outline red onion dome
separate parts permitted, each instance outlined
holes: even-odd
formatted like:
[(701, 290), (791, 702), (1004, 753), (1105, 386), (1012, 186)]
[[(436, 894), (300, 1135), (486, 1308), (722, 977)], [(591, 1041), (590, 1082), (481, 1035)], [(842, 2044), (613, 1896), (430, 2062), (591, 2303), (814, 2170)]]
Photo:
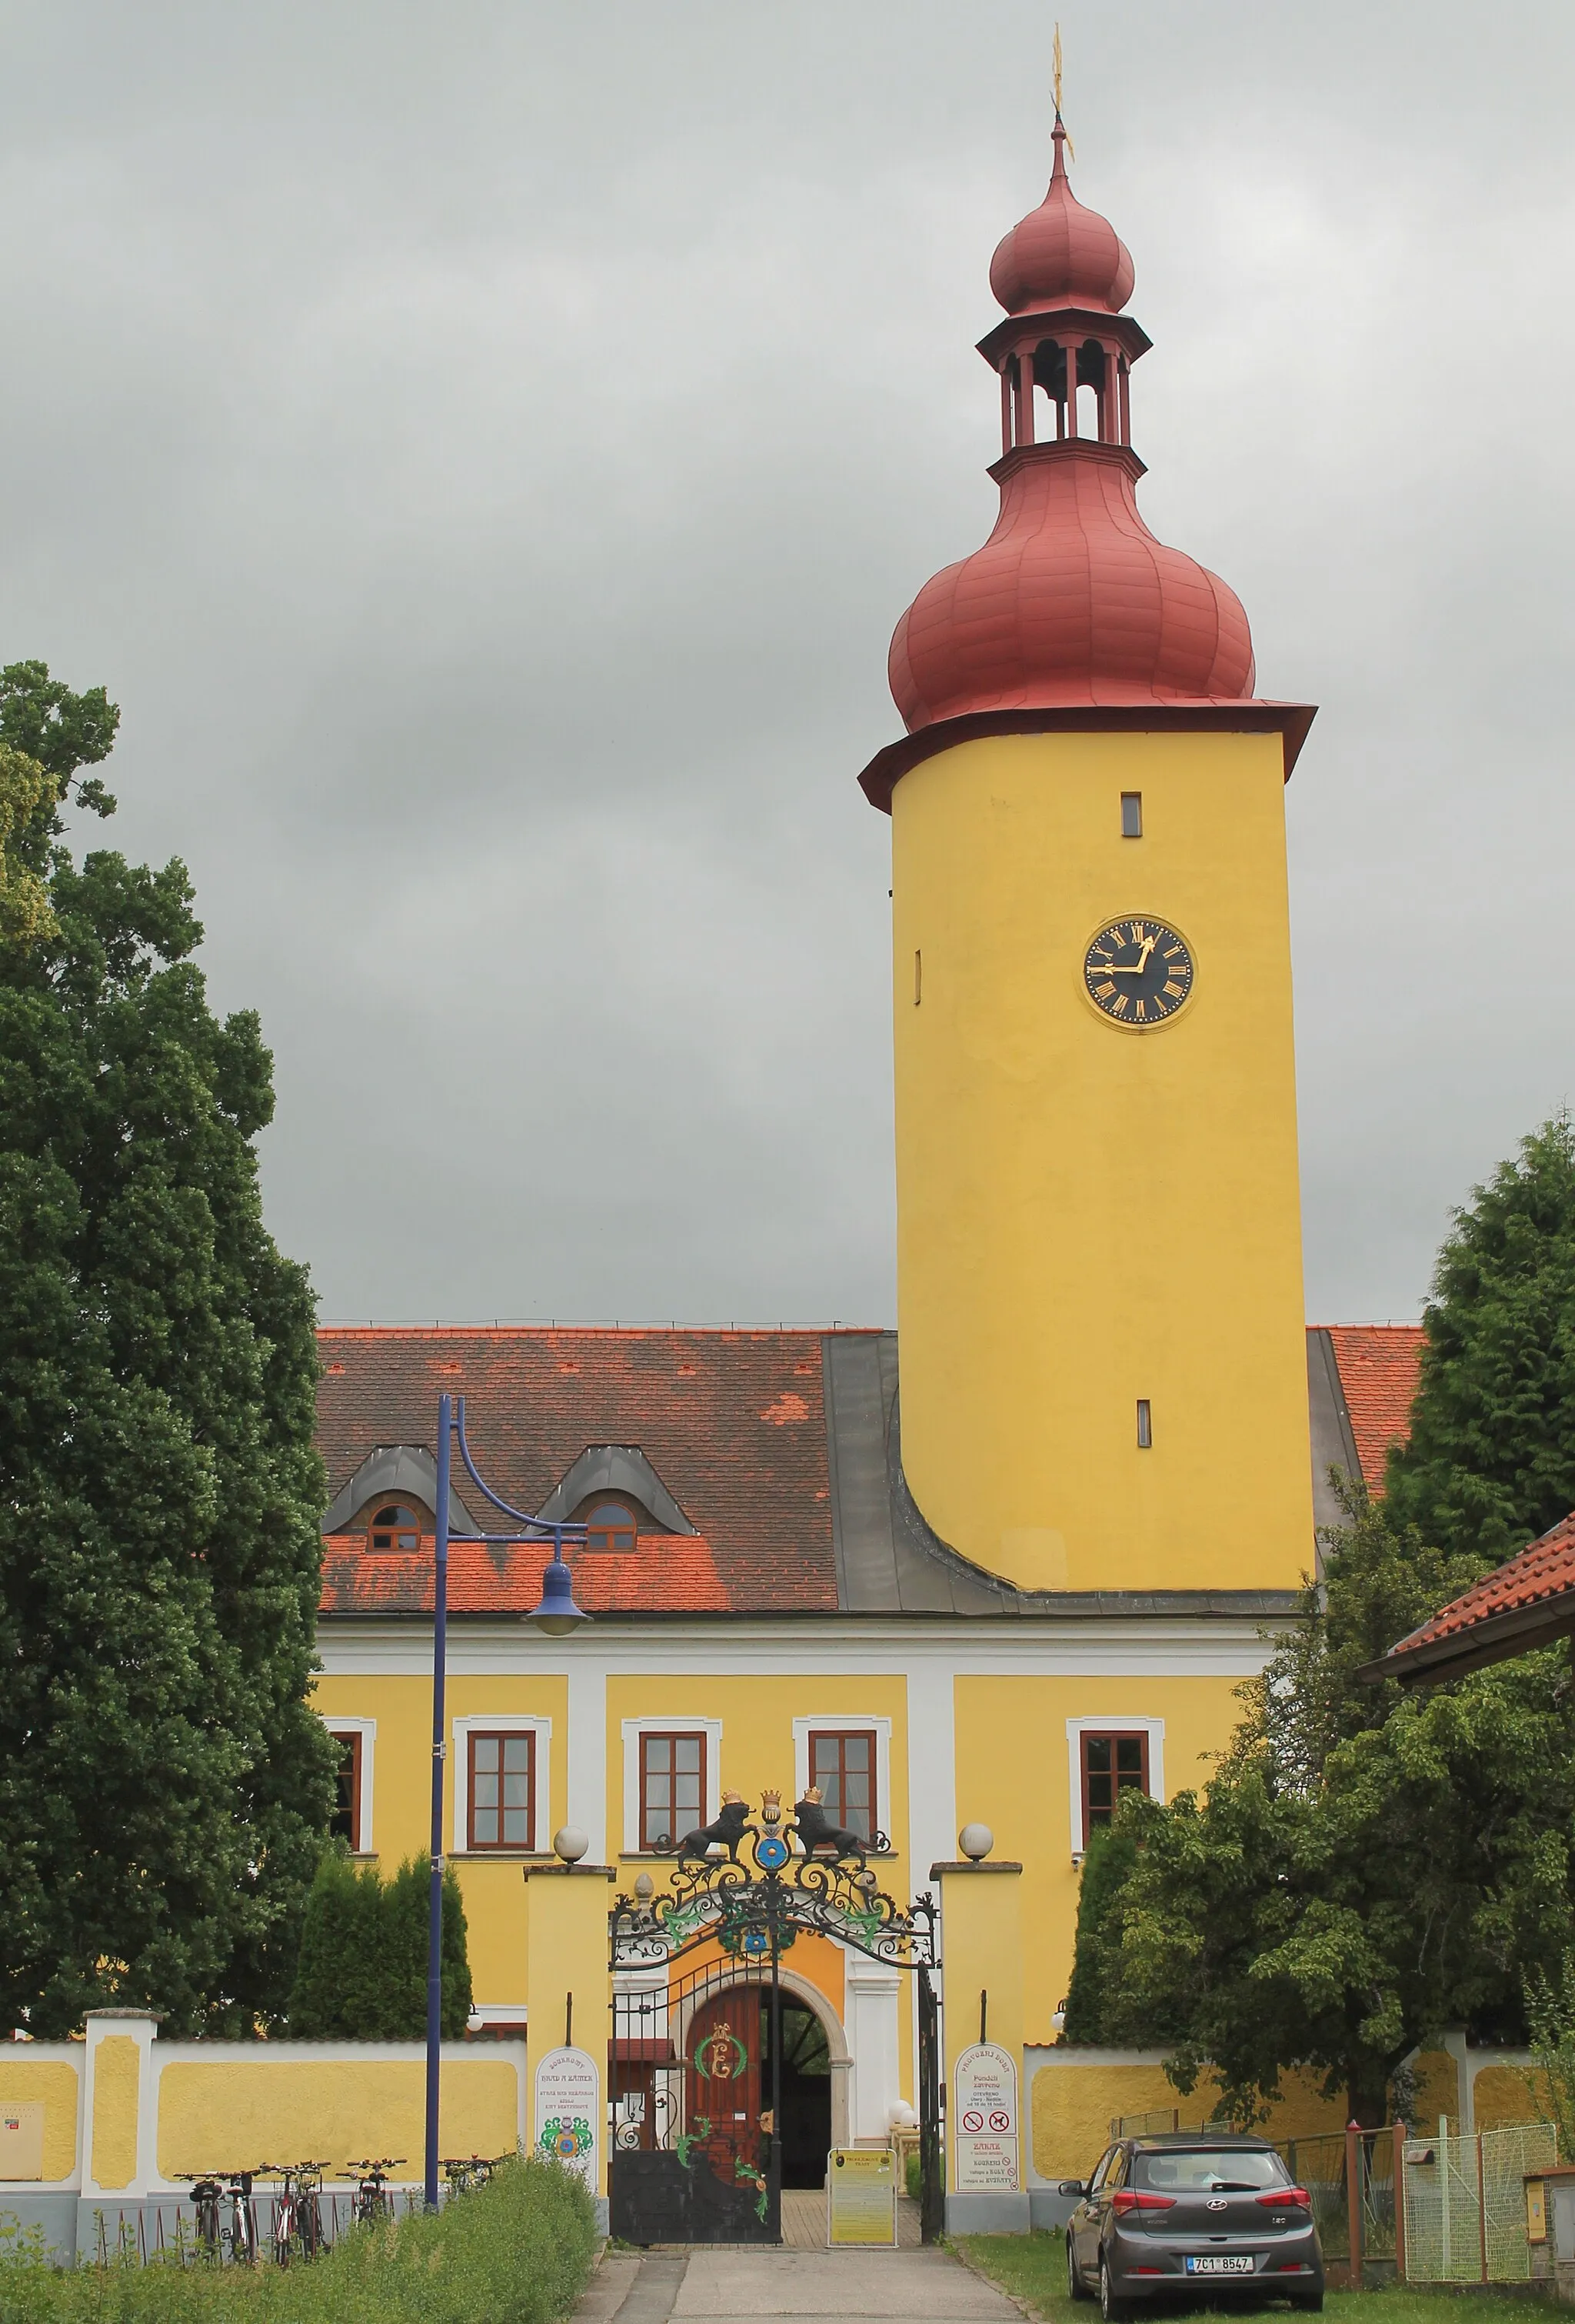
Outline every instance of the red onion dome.
[(1251, 697), (1255, 674), (1249, 627), (1242, 604), (1226, 584), (1187, 555), (1161, 544), (1145, 524), (1135, 502), (1132, 456), (1120, 447), (1085, 443), (1017, 454), (1003, 475), (1000, 515), (986, 545), (928, 581), (898, 626), (888, 658), (890, 690), (909, 731), (971, 713), (1009, 708), (1145, 704)]
[(1109, 221), (1075, 200), (1067, 178), (1063, 150), (1065, 134), (1058, 119), (1054, 129), (1055, 156), (1052, 178), (1045, 200), (1005, 236), (994, 253), (990, 272), (990, 288), (1002, 308), (1014, 316), (1064, 306), (1116, 313), (1131, 295), (1136, 276), (1131, 257)]

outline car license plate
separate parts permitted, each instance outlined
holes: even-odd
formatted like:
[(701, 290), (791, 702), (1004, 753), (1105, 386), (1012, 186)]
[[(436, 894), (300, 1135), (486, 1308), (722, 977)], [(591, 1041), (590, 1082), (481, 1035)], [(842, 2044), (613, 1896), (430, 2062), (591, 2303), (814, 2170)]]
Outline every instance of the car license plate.
[(1185, 2272), (1190, 2274), (1220, 2275), (1254, 2273), (1255, 2263), (1252, 2255), (1189, 2255), (1184, 2258)]

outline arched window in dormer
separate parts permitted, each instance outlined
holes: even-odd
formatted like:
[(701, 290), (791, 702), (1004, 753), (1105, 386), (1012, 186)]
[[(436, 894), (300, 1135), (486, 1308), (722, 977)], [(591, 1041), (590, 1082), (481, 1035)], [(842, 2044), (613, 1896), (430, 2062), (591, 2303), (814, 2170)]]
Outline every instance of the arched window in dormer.
[(374, 1505), (367, 1518), (368, 1548), (373, 1551), (394, 1551), (415, 1552), (419, 1548), (421, 1533), (428, 1526), (422, 1512), (409, 1503), (388, 1501)]
[(583, 1513), (586, 1526), (585, 1547), (591, 1551), (632, 1551), (636, 1547), (640, 1524), (640, 1512), (629, 1502), (619, 1499), (597, 1498)]

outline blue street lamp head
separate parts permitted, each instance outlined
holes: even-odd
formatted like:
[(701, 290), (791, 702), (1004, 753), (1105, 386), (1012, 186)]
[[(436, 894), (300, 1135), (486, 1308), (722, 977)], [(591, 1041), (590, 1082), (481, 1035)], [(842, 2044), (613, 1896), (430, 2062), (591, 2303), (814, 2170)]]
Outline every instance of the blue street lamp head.
[(590, 1618), (577, 1605), (573, 1598), (570, 1571), (561, 1555), (561, 1543), (555, 1543), (555, 1554), (543, 1572), (541, 1601), (526, 1618), (545, 1633), (555, 1636), (569, 1633)]

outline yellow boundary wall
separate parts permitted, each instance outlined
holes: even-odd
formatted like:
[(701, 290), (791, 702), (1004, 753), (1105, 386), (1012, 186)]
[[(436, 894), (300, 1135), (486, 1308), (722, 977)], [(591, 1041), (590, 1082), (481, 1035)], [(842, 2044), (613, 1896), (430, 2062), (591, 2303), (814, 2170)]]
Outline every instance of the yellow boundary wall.
[[(1184, 2127), (1211, 2119), (1220, 2088), (1212, 2074), (1202, 2075), (1191, 2095), (1183, 2096), (1166, 2078), (1165, 2052), (1056, 2047), (1029, 2049), (1025, 2058), (1033, 2176), (1042, 2183), (1086, 2176), (1109, 2144), (1112, 2120), (1176, 2110)], [(1412, 2110), (1418, 2123), (1429, 2123), (1442, 2114), (1471, 2122), (1487, 2128), (1507, 2120), (1524, 2121), (1531, 2103), (1523, 2053), (1467, 2051), (1462, 2042), (1459, 2049), (1425, 2052), (1412, 2061), (1416, 2088)], [(1273, 2140), (1342, 2132), (1347, 2114), (1342, 2100), (1320, 2095), (1321, 2076), (1302, 2071), (1283, 2077), (1283, 2096), (1258, 2127)]]
[[(419, 2184), (422, 2174), (425, 2058), (419, 2043), (157, 2043), (155, 2021), (138, 2013), (95, 2013), (85, 2041), (56, 2044), (14, 2043), (0, 2052), (0, 2104), (43, 2104), (42, 2175), (29, 2181), (0, 2180), (0, 2212), (14, 2211), (28, 2194), (72, 2192), (109, 2205), (181, 2193), (183, 2174), (252, 2167), (311, 2156), (337, 2169), (370, 2153), (403, 2155), (395, 2181)], [(527, 2052), (524, 2042), (487, 2040), (444, 2044), (441, 2139), (445, 2153), (500, 2154), (529, 2138)]]

